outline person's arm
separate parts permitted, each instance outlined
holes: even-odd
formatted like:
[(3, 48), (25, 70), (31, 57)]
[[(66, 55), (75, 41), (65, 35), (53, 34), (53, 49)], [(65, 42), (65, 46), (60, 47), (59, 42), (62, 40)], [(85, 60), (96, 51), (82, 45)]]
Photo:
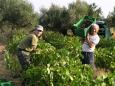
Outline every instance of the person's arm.
[(86, 42), (87, 42), (90, 48), (96, 47), (95, 46), (95, 44), (90, 40), (89, 35), (89, 33), (86, 38)]
[(32, 40), (31, 47), (32, 51), (36, 51), (36, 50), (38, 39), (35, 35), (32, 36)]
[(32, 45), (32, 50), (35, 51), (36, 49), (36, 45)]

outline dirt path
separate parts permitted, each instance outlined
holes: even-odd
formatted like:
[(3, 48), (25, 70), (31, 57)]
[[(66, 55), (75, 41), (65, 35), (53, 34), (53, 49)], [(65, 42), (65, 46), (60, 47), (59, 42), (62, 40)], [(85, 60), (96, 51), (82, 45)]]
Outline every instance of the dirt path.
[(9, 81), (13, 81), (15, 85), (16, 86), (22, 86), (20, 85), (21, 83), (19, 79), (14, 79), (11, 74), (10, 70), (7, 69), (5, 63), (4, 59), (4, 55), (5, 45), (4, 45), (0, 43), (0, 79), (5, 79)]

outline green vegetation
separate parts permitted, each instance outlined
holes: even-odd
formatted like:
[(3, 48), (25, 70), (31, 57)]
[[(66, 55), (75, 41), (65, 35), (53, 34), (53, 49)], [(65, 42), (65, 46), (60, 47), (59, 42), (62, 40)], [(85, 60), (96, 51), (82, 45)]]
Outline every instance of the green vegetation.
[(0, 0), (0, 14), (1, 12), (0, 17), (0, 23), (1, 21), (4, 26), (4, 23), (9, 23), (11, 25), (20, 27), (18, 26), (28, 26), (26, 25), (32, 24), (33, 25), (38, 18), (37, 19), (37, 14), (35, 14), (31, 5), (31, 3), (30, 5), (27, 1), (23, 0)]
[[(37, 47), (38, 51), (34, 53), (31, 54), (31, 60), (32, 62), (30, 66), (27, 70), (23, 72), (22, 76), (18, 78), (24, 79), (25, 81), (26, 86), (38, 86), (36, 85), (43, 86), (114, 86), (115, 84), (115, 40), (112, 39), (108, 40), (101, 38), (101, 40), (95, 52), (95, 63), (98, 69), (99, 68), (103, 68), (107, 70), (107, 74), (100, 76), (95, 77), (94, 71), (92, 69), (90, 65), (83, 65), (81, 62), (81, 44), (78, 37), (74, 36), (70, 37), (65, 35), (67, 34), (66, 33), (67, 29), (71, 29), (73, 24), (74, 23), (85, 16), (85, 15), (89, 15), (94, 17), (97, 19), (103, 19), (102, 14), (101, 8), (97, 7), (95, 3), (94, 3), (90, 5), (83, 1), (79, 0), (70, 4), (69, 5), (68, 9), (65, 7), (62, 8), (58, 6), (54, 5), (53, 5), (48, 9), (42, 8), (41, 10), (41, 14), (38, 14), (33, 11), (32, 5), (25, 0), (0, 0), (0, 42), (2, 42), (6, 44), (7, 45), (5, 53), (5, 57), (4, 59), (6, 63), (7, 68), (10, 70), (12, 75), (14, 76), (19, 73), (20, 73), (20, 67), (19, 63), (15, 54), (16, 48), (17, 45), (20, 41), (33, 27), (39, 23), (45, 27), (45, 32), (42, 40), (40, 40)], [(105, 19), (108, 23), (109, 26), (114, 26), (115, 8), (114, 11), (109, 15), (107, 19)]]
[[(94, 73), (90, 65), (82, 65), (81, 60), (80, 62), (81, 54), (81, 43), (79, 42), (79, 38), (75, 37), (73, 37), (63, 36), (62, 34), (55, 32), (50, 31), (46, 32), (43, 38), (43, 40), (39, 41), (38, 46), (38, 51), (34, 53), (31, 54), (31, 59), (32, 63), (28, 69), (27, 70), (23, 72), (22, 79), (26, 79), (26, 81), (25, 81), (27, 86), (37, 86), (35, 85), (45, 86), (85, 86), (83, 85), (89, 86), (93, 86), (91, 85), (98, 86), (103, 86), (101, 85), (110, 86), (114, 86), (115, 82), (115, 77), (114, 73), (115, 65), (115, 45), (114, 40), (109, 40), (109, 42), (107, 42), (107, 40), (102, 38), (101, 42), (100, 43), (97, 48), (96, 53), (95, 59), (96, 57), (96, 63), (97, 67), (102, 68), (106, 68), (104, 69), (111, 71), (106, 75), (101, 76), (103, 77), (97, 76), (96, 80), (95, 78), (94, 80)], [(15, 60), (13, 55), (11, 54), (14, 50), (16, 48), (15, 43), (16, 45), (19, 41), (24, 35), (15, 35), (13, 38), (12, 42), (9, 42), (10, 45), (13, 45), (7, 48), (7, 51), (10, 51), (10, 53), (7, 52), (5, 59), (7, 59), (6, 61), (8, 66), (11, 70), (14, 75), (18, 73), (20, 67), (17, 60)], [(112, 46), (108, 46), (111, 45), (112, 43)]]

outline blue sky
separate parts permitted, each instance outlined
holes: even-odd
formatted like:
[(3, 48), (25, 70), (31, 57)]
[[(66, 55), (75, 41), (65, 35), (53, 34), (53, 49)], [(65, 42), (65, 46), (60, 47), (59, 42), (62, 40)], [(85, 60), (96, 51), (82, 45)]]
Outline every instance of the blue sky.
[[(40, 8), (43, 8), (41, 7), (45, 8), (49, 8), (51, 5), (53, 3), (62, 7), (65, 6), (67, 7), (69, 3), (75, 2), (77, 0), (27, 0), (32, 3), (33, 6), (35, 11), (39, 12)], [(115, 0), (83, 0), (81, 1), (85, 1), (90, 4), (92, 3), (96, 3), (97, 6), (102, 8), (103, 14), (106, 18), (108, 14), (108, 13), (113, 11), (113, 7), (115, 7)]]

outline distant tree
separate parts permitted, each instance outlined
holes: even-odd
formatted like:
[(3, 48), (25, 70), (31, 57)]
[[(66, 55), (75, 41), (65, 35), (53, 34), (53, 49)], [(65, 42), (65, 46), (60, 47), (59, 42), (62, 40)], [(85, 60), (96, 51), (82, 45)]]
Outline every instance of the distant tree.
[(106, 19), (108, 26), (112, 26), (112, 17), (111, 13), (109, 13)]
[(90, 4), (88, 10), (88, 14), (87, 15), (91, 16), (97, 19), (100, 19), (102, 16), (102, 11), (100, 7), (99, 7), (94, 3), (92, 4)]
[(114, 26), (115, 28), (115, 6), (114, 9), (112, 13), (112, 26)]
[(45, 27), (49, 26), (48, 25), (48, 14), (47, 16), (48, 9), (44, 8), (41, 8), (40, 10), (40, 14), (39, 23)]
[(73, 24), (77, 22), (86, 15), (92, 16), (98, 19), (101, 18), (101, 12), (102, 14), (101, 8), (99, 8), (94, 4), (91, 5), (87, 4), (87, 2), (80, 0), (76, 0), (76, 2), (74, 2), (70, 4), (69, 3), (68, 9), (64, 7), (62, 8), (58, 6), (52, 4), (50, 8), (48, 9), (42, 8), (41, 11), (40, 23), (41, 24), (46, 27), (48, 27), (53, 30), (62, 31), (62, 33), (64, 29), (66, 32), (66, 30), (71, 28), (73, 25)]
[(5, 23), (6, 22), (10, 24), (13, 28), (16, 27), (25, 27), (29, 25), (34, 26), (37, 24), (38, 24), (38, 14), (36, 13), (34, 13), (32, 6), (32, 5), (25, 0), (0, 0), (0, 24), (1, 24), (0, 26), (4, 25)]
[(69, 19), (69, 14), (66, 8), (64, 7), (62, 8), (56, 5), (52, 4), (50, 8), (48, 10), (44, 8), (41, 9), (41, 15), (40, 20), (40, 24), (44, 25), (44, 26), (56, 31), (62, 31), (66, 29), (67, 29), (69, 24), (68, 25)]
[(88, 4), (84, 1), (79, 0), (75, 0), (77, 1), (70, 4), (69, 5), (68, 9), (70, 17), (70, 25), (74, 25), (72, 24), (76, 22), (77, 21), (78, 21), (86, 15), (87, 15), (88, 8)]
[(113, 12), (110, 12), (107, 17), (107, 21), (109, 25), (109, 26), (114, 27), (115, 27), (115, 6)]

